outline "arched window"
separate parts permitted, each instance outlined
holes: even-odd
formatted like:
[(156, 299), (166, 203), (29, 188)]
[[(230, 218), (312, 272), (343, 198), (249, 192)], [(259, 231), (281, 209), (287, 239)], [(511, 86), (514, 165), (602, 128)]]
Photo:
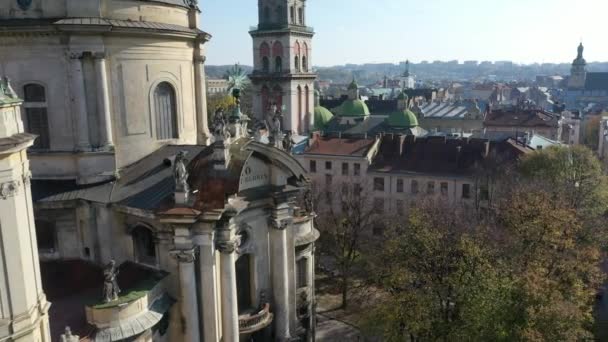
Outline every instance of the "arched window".
[(297, 88), (297, 106), (298, 120), (297, 127), (294, 128), (296, 128), (298, 133), (301, 133), (301, 128), (300, 130), (303, 121), (302, 112), (302, 89), (299, 85)]
[(305, 122), (304, 126), (306, 131), (310, 130), (309, 124), (310, 126), (310, 116), (312, 115), (310, 111), (310, 90), (308, 86), (305, 86), (305, 100), (304, 98), (305, 104)]
[(279, 56), (278, 55), (275, 59), (275, 67), (274, 71), (277, 73), (281, 73), (282, 71), (282, 58)]
[(268, 73), (270, 70), (270, 62), (268, 58), (269, 57), (264, 56), (263, 58), (262, 56), (262, 70), (264, 73)]
[(296, 55), (294, 58), (294, 67), (297, 72), (300, 72), (300, 69), (299, 56)]
[(262, 109), (263, 113), (267, 113), (267, 112), (270, 107), (269, 98), (269, 94), (270, 92), (267, 86), (263, 86), (261, 90), (261, 95)]
[(156, 125), (156, 136), (158, 140), (178, 139), (176, 95), (174, 88), (169, 82), (162, 82), (154, 89), (154, 106)]
[(156, 250), (156, 246), (155, 239), (153, 233), (149, 228), (142, 226), (136, 226), (132, 232), (132, 236), (136, 261), (142, 263), (150, 265), (157, 265)]
[(27, 84), (23, 87), (24, 97), (24, 102), (23, 106), (25, 110), (26, 126), (27, 132), (38, 135), (38, 138), (36, 139), (32, 148), (37, 149), (46, 149), (50, 148), (50, 132), (48, 123), (47, 102), (45, 88), (41, 85), (31, 83), (33, 84)]
[(308, 72), (308, 67), (307, 58), (308, 57), (304, 56), (302, 58), (302, 69), (304, 72)]
[(273, 88), (273, 94), (274, 102), (281, 111), (282, 109), (282, 101), (283, 93), (282, 88), (278, 85)]
[(291, 24), (295, 24), (295, 8), (296, 7), (292, 6), (290, 8), (290, 22)]
[(304, 71), (304, 72), (308, 72), (308, 61), (308, 46), (305, 42), (303, 45), (302, 52), (303, 55), (302, 60), (302, 67)]
[(277, 41), (273, 44), (272, 52), (273, 56), (283, 56), (283, 46), (281, 42)]
[(304, 12), (302, 7), (299, 7), (298, 10), (298, 24), (303, 25), (304, 25)]
[(295, 54), (294, 61), (294, 67), (295, 71), (299, 72), (301, 71), (300, 67), (300, 63), (301, 47), (299, 42), (297, 40), (296, 43), (294, 45), (294, 56)]

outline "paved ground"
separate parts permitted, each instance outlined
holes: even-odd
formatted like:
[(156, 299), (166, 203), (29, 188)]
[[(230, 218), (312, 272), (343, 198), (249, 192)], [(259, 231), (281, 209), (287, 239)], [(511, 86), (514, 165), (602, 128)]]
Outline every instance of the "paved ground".
[(340, 321), (329, 318), (321, 314), (317, 314), (317, 318), (316, 341), (323, 342), (359, 341), (364, 341), (357, 328)]

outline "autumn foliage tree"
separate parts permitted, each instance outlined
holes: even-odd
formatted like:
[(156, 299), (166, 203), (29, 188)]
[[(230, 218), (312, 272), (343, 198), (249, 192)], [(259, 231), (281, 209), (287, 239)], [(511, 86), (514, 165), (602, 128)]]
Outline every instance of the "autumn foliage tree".
[(593, 339), (593, 309), (596, 292), (605, 279), (599, 267), (605, 245), (607, 183), (598, 162), (590, 151), (583, 147), (559, 147), (536, 152), (524, 158), (517, 166), (517, 172), (498, 182), (496, 196), (488, 215), (477, 215), (476, 208), (421, 201), (411, 212), (406, 222), (395, 225), (394, 232), (372, 260), (370, 282), (383, 294), (381, 303), (371, 310), (368, 319), (370, 330), (390, 341), (573, 341)]

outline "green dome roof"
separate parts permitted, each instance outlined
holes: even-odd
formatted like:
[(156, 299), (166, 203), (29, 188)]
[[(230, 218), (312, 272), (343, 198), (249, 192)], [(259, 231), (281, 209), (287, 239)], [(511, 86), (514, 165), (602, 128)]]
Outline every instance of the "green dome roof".
[(330, 122), (333, 117), (333, 115), (329, 110), (324, 107), (320, 106), (318, 106), (314, 108), (314, 126), (315, 128), (320, 130), (324, 129), (326, 125)]
[(342, 116), (367, 116), (371, 114), (368, 107), (364, 101), (359, 99), (354, 100), (348, 99), (343, 102), (336, 110), (337, 115)]
[(392, 127), (401, 128), (411, 128), (419, 126), (418, 122), (417, 117), (413, 112), (408, 109), (396, 112), (389, 115), (387, 120), (388, 124)]

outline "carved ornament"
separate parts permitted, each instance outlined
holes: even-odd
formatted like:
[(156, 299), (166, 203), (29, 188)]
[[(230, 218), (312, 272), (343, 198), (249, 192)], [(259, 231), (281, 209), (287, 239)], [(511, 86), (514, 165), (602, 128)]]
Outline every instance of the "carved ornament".
[(196, 258), (195, 250), (194, 249), (190, 249), (188, 250), (175, 250), (170, 252), (171, 255), (180, 263), (193, 263)]
[(4, 199), (15, 196), (18, 192), (19, 187), (21, 182), (19, 181), (12, 181), (8, 182), (2, 183), (0, 185), (0, 198)]

